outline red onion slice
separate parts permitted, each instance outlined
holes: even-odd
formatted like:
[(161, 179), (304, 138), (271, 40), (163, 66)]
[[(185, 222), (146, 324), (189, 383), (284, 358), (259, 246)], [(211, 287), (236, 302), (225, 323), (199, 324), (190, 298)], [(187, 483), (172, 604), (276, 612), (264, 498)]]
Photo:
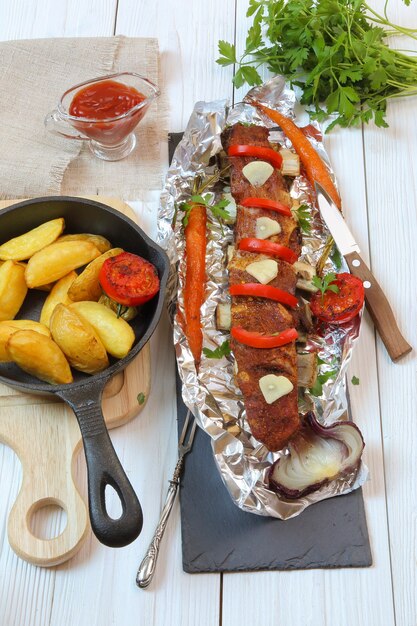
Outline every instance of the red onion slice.
[(299, 498), (318, 489), (329, 481), (358, 469), (364, 446), (363, 437), (358, 427), (352, 422), (340, 421), (326, 427), (322, 425), (317, 421), (313, 412), (308, 412), (305, 417), (303, 427), (288, 444), (289, 453), (276, 461), (271, 468), (269, 475), (269, 488), (291, 499)]

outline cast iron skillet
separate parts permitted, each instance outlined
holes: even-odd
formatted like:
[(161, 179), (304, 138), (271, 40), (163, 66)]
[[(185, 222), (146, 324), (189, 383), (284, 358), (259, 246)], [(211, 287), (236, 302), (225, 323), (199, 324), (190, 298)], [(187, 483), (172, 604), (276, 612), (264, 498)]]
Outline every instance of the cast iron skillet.
[[(73, 370), (74, 382), (67, 385), (49, 385), (24, 372), (13, 363), (0, 363), (0, 381), (25, 392), (41, 394), (55, 394), (68, 403), (76, 415), (82, 435), (88, 475), (89, 513), (93, 532), (101, 543), (113, 547), (120, 547), (131, 543), (140, 533), (143, 521), (141, 506), (114, 450), (106, 428), (101, 409), (101, 400), (103, 389), (111, 377), (124, 369), (140, 351), (155, 330), (162, 311), (169, 265), (167, 256), (133, 221), (108, 206), (92, 200), (61, 196), (34, 199), (18, 203), (0, 211), (0, 244), (49, 220), (60, 217), (65, 218), (65, 233), (89, 232), (102, 235), (111, 241), (113, 245), (146, 258), (157, 267), (160, 279), (160, 290), (157, 296), (143, 306), (139, 315), (130, 322), (135, 332), (135, 343), (127, 356), (120, 360), (110, 359), (110, 366), (103, 371), (92, 376)], [(38, 290), (30, 290), (17, 318), (38, 320), (46, 293)], [(105, 485), (111, 485), (121, 499), (122, 513), (118, 519), (111, 518), (106, 511), (105, 496)]]

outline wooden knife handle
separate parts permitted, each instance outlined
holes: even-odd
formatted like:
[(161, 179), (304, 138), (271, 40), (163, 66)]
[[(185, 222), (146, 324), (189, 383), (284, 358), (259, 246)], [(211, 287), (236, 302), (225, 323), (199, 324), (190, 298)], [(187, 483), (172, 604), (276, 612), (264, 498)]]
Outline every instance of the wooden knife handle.
[(358, 277), (364, 282), (365, 290), (365, 299), (366, 305), (376, 328), (392, 360), (395, 362), (410, 352), (412, 348), (403, 337), (398, 327), (389, 303), (381, 288), (372, 273), (358, 253), (354, 252), (345, 256), (346, 261), (352, 274)]

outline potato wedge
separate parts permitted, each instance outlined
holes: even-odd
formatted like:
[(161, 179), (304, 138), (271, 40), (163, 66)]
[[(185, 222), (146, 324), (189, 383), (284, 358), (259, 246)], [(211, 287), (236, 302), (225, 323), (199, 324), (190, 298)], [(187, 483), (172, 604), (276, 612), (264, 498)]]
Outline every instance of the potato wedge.
[(71, 300), (68, 295), (68, 290), (72, 283), (77, 278), (77, 274), (75, 271), (71, 271), (55, 283), (45, 300), (41, 311), (40, 322), (48, 327), (49, 327), (50, 318), (56, 305), (61, 303), (67, 305), (71, 303)]
[(28, 373), (46, 382), (53, 384), (67, 384), (73, 382), (73, 376), (68, 362), (58, 345), (50, 338), (33, 330), (18, 330), (12, 334), (6, 343), (6, 351), (10, 360), (14, 361), (19, 367)]
[(0, 321), (5, 320), (12, 320), (18, 312), (26, 296), (27, 290), (27, 286), (25, 280), (25, 268), (19, 264), (9, 260), (3, 263), (0, 268)]
[(74, 310), (72, 310), (63, 304), (57, 304), (50, 318), (50, 329), (54, 340), (61, 349), (67, 358), (71, 366), (78, 370), (89, 374), (93, 374), (103, 370), (109, 365), (108, 357), (104, 346), (96, 332), (91, 325)]
[(111, 249), (112, 245), (106, 238), (100, 235), (93, 234), (87, 233), (79, 233), (77, 234), (68, 234), (60, 236), (57, 240), (57, 242), (64, 241), (88, 241), (94, 244), (98, 248), (101, 253), (103, 253)]
[(85, 301), (72, 303), (69, 308), (76, 311), (79, 315), (93, 326), (105, 347), (108, 353), (117, 358), (122, 358), (126, 356), (130, 350), (135, 339), (135, 335), (133, 330), (127, 322), (121, 318), (118, 318), (116, 314), (105, 306), (97, 302)]
[(25, 276), (28, 287), (35, 288), (60, 279), (71, 271), (88, 263), (101, 254), (96, 246), (90, 242), (84, 241), (65, 241), (63, 242), (53, 243), (36, 253), (30, 258), (26, 268)]
[(102, 294), (102, 289), (99, 282), (99, 274), (104, 261), (108, 258), (118, 255), (123, 252), (123, 248), (114, 248), (107, 251), (89, 263), (85, 269), (80, 273), (71, 285), (68, 291), (69, 298), (73, 301), (83, 301), (87, 300), (98, 301)]
[(9, 360), (9, 356), (6, 350), (6, 344), (11, 335), (19, 330), (33, 330), (50, 337), (50, 331), (44, 324), (31, 320), (9, 320), (0, 322), (0, 362), (4, 362)]
[(65, 222), (63, 218), (58, 218), (44, 223), (37, 227), (19, 236), (9, 240), (0, 246), (0, 259), (18, 261), (28, 259), (38, 251), (54, 242), (64, 230)]

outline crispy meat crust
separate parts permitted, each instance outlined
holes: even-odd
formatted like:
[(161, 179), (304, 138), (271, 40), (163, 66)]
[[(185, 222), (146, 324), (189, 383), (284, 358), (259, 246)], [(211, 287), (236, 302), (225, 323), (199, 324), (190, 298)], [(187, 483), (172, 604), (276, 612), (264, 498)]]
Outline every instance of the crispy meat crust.
[[(244, 398), (247, 418), (254, 436), (271, 451), (280, 450), (300, 427), (297, 398), (297, 357), (294, 343), (274, 349), (259, 349), (246, 346), (231, 338), (231, 346), (238, 366), (237, 381)], [(276, 302), (262, 298), (244, 297), (232, 297), (232, 326), (241, 326), (247, 330), (270, 334), (279, 332), (298, 324), (299, 315)], [(264, 216), (277, 221), (281, 227), (281, 232), (269, 240), (287, 246), (300, 255), (300, 235), (295, 220), (271, 211), (238, 206), (235, 233), (236, 242), (245, 237), (254, 237), (256, 232), (256, 218)], [(231, 190), (237, 204), (247, 197), (261, 197), (279, 201), (289, 205), (290, 201), (285, 181), (279, 172), (275, 171), (263, 186), (254, 188), (242, 173), (242, 168), (253, 158), (233, 157), (231, 161)], [(271, 147), (268, 141), (269, 130), (260, 126), (245, 126), (237, 124), (224, 131), (222, 139), (225, 150), (232, 144), (253, 145)], [(293, 391), (268, 406), (259, 387), (259, 379), (270, 373), (286, 376), (294, 385)], [(248, 264), (268, 257), (258, 254), (236, 251), (228, 266), (230, 284), (239, 284), (257, 281), (245, 269)], [(278, 259), (278, 276), (268, 284), (294, 294), (296, 286), (296, 273), (291, 265)]]

